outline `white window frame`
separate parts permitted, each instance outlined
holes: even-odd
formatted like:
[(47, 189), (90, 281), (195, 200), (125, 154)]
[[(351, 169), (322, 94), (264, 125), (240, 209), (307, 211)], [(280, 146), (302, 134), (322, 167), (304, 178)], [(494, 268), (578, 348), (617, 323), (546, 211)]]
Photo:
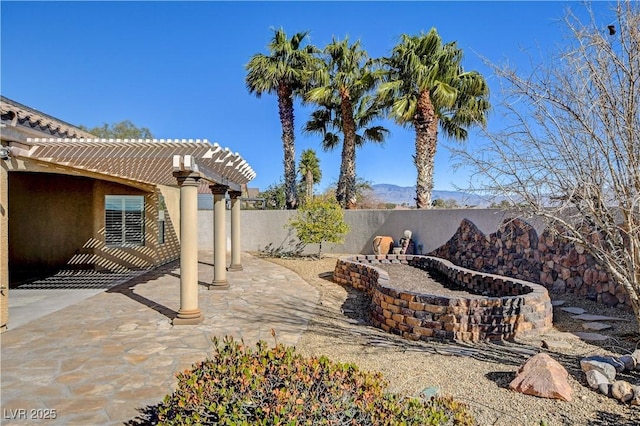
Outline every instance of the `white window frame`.
[(145, 195), (105, 195), (105, 244), (110, 247), (137, 247), (145, 245)]
[(165, 220), (164, 216), (165, 214), (165, 209), (164, 198), (161, 193), (158, 200), (158, 244), (163, 244), (166, 242), (165, 229)]

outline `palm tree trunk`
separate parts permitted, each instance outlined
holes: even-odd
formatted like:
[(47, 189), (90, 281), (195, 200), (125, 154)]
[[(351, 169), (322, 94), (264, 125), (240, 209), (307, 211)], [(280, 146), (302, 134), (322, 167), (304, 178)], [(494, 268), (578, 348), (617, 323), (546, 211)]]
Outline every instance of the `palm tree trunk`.
[(339, 174), (339, 178), (337, 183), (336, 192), (336, 200), (341, 207), (345, 209), (345, 167), (344, 165), (345, 161), (345, 156), (344, 154), (345, 146), (343, 142), (343, 151), (341, 159), (341, 164)]
[(355, 167), (356, 147), (356, 126), (353, 114), (353, 108), (348, 91), (341, 92), (341, 111), (344, 135), (341, 168), (341, 176), (343, 179), (344, 197), (341, 203), (343, 208), (354, 209), (357, 203), (356, 194), (356, 171)]
[(434, 159), (436, 151), (438, 123), (434, 108), (430, 98), (429, 90), (424, 90), (420, 95), (418, 102), (417, 111), (414, 121), (414, 125), (416, 132), (414, 163), (417, 171), (416, 196), (416, 207), (419, 209), (428, 209), (432, 207), (433, 174), (434, 170)]
[(314, 182), (313, 177), (313, 173), (308, 166), (305, 178), (306, 184), (307, 199), (309, 200), (312, 198), (313, 194), (313, 186)]
[(295, 167), (295, 147), (294, 124), (294, 114), (292, 90), (286, 85), (281, 83), (278, 89), (278, 101), (279, 113), (282, 129), (282, 138), (284, 157), (285, 203), (287, 209), (295, 209), (297, 205), (296, 170)]

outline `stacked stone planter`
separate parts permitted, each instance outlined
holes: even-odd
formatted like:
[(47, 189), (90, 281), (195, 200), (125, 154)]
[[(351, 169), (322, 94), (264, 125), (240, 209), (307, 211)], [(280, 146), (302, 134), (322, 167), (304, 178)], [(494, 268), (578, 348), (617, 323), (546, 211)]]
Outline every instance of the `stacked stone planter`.
[[(434, 257), (413, 255), (360, 255), (352, 257), (338, 259), (333, 276), (334, 281), (343, 285), (348, 285), (365, 292), (371, 297), (371, 321), (373, 325), (391, 333), (413, 340), (439, 339), (472, 342), (508, 339), (547, 331), (552, 326), (552, 308), (547, 290), (542, 286), (520, 280), (478, 272), (459, 267), (448, 261)], [(401, 290), (395, 287), (384, 270), (374, 267), (378, 263), (399, 263), (428, 270), (433, 274), (445, 277), (456, 285), (472, 293), (467, 297), (448, 297)]]

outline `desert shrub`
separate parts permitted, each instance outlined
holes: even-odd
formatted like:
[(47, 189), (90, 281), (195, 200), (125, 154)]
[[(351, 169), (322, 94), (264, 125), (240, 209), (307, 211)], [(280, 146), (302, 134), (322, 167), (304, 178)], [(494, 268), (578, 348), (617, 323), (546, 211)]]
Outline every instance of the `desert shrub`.
[(214, 338), (215, 348), (213, 358), (196, 364), (194, 368), (178, 374), (178, 388), (165, 398), (158, 408), (158, 424), (169, 425), (417, 425), (472, 425), (474, 421), (464, 405), (449, 398), (435, 397), (428, 400), (402, 397), (385, 391), (386, 384), (380, 375), (361, 371), (355, 365), (336, 363), (325, 357), (306, 358), (296, 353), (294, 348), (279, 344), (270, 349), (264, 341), (259, 342), (255, 349), (247, 348), (228, 337), (221, 342)]
[(302, 243), (309, 244), (319, 244), (318, 257), (322, 256), (322, 242), (328, 242), (337, 243), (342, 242), (345, 234), (349, 231), (349, 227), (344, 221), (344, 212), (336, 200), (332, 198), (317, 197), (308, 200), (298, 209), (296, 217), (291, 219), (286, 225), (295, 229), (297, 236)]

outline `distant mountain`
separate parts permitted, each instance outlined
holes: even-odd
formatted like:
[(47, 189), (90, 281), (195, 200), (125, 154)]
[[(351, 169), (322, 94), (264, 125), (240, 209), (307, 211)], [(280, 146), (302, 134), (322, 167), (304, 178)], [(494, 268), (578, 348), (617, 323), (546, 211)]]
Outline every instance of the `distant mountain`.
[[(383, 202), (399, 204), (406, 203), (410, 206), (415, 206), (416, 186), (404, 187), (391, 184), (373, 184), (372, 189), (375, 198)], [(486, 207), (491, 203), (480, 196), (463, 192), (434, 190), (432, 193), (432, 199), (455, 200), (459, 206), (466, 206)]]

